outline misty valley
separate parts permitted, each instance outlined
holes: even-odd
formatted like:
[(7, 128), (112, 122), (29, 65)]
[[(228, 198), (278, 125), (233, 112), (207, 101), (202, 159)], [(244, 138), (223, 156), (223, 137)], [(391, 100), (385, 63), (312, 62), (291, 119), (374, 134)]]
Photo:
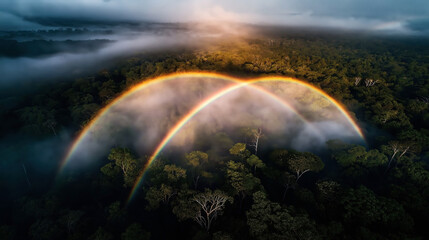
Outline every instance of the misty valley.
[(0, 239), (138, 240), (151, 239), (429, 239), (429, 42), (427, 36), (385, 34), (323, 28), (242, 24), (218, 27), (176, 23), (166, 24), (126, 22), (113, 23), (47, 18), (30, 20), (47, 27), (43, 30), (2, 31), (0, 35), (0, 155)]

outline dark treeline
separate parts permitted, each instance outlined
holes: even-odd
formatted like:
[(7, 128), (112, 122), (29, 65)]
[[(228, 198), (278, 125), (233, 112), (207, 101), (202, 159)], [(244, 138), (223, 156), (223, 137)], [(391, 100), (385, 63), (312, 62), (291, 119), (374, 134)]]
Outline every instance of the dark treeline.
[[(200, 71), (220, 72), (242, 77), (253, 76), (280, 75), (296, 77), (318, 86), (345, 105), (357, 119), (367, 138), (368, 146), (351, 145), (335, 140), (327, 142), (327, 153), (319, 156), (290, 149), (271, 149), (267, 145), (262, 152), (256, 152), (252, 141), (259, 131), (250, 125), (242, 138), (232, 137), (225, 133), (217, 133), (209, 141), (219, 147), (213, 150), (200, 145), (185, 155), (172, 156), (166, 155), (157, 158), (145, 175), (142, 186), (131, 203), (127, 204), (128, 194), (148, 156), (137, 156), (133, 150), (119, 146), (111, 150), (95, 169), (79, 174), (63, 175), (52, 189), (32, 187), (19, 197), (3, 199), (0, 223), (0, 239), (7, 239), (222, 239), (427, 239), (429, 235), (427, 224), (429, 220), (429, 111), (429, 42), (413, 38), (361, 36), (326, 33), (303, 34), (293, 31), (282, 34), (272, 34), (269, 30), (267, 36), (250, 38), (238, 41), (225, 41), (203, 49), (180, 51), (161, 54), (136, 56), (111, 69), (101, 71), (93, 76), (55, 84), (14, 102), (13, 107), (1, 109), (1, 132), (6, 136), (16, 134), (41, 139), (51, 138), (63, 131), (77, 132), (88, 123), (95, 113), (126, 89), (146, 79), (173, 72)], [(7, 180), (0, 176), (0, 189), (8, 185)], [(23, 177), (23, 188), (28, 185)]]

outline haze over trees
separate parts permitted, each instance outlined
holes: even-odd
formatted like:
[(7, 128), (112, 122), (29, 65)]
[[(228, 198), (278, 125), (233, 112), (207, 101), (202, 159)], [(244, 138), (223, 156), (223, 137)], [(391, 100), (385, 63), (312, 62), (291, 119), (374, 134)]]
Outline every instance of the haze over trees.
[[(429, 217), (429, 69), (429, 47), (427, 39), (408, 37), (401, 38), (381, 36), (365, 37), (349, 33), (343, 35), (330, 32), (302, 32), (295, 29), (285, 32), (266, 28), (263, 36), (255, 36), (235, 41), (222, 41), (208, 48), (181, 50), (150, 55), (144, 54), (125, 60), (119, 65), (70, 82), (58, 82), (40, 86), (34, 93), (14, 100), (8, 108), (0, 108), (0, 131), (6, 136), (17, 134), (28, 141), (35, 139), (42, 141), (63, 139), (65, 132), (77, 132), (88, 124), (96, 112), (125, 90), (140, 82), (166, 73), (190, 71), (211, 71), (231, 74), (238, 77), (276, 75), (297, 77), (321, 88), (346, 106), (350, 113), (361, 125), (367, 139), (367, 146), (350, 144), (336, 140), (327, 141), (325, 151), (312, 153), (267, 146), (262, 126), (247, 126), (231, 134), (223, 132), (214, 133), (207, 142), (216, 147), (192, 147), (184, 154), (160, 154), (145, 172), (142, 185), (132, 202), (127, 203), (129, 193), (148, 157), (127, 146), (115, 146), (99, 161), (84, 172), (72, 172), (58, 178), (54, 188), (46, 179), (55, 178), (57, 161), (48, 173), (40, 172), (24, 153), (32, 150), (33, 144), (7, 144), (7, 150), (2, 150), (5, 166), (19, 166), (7, 168), (20, 179), (18, 186), (10, 186), (7, 173), (0, 175), (0, 189), (7, 194), (1, 199), (0, 239), (169, 239), (173, 238), (194, 239), (428, 239), (429, 235), (427, 224)], [(15, 161), (10, 152), (24, 156)], [(20, 193), (8, 194), (12, 189), (22, 189)], [(45, 152), (40, 152), (31, 159), (39, 159)], [(54, 159), (53, 155), (46, 154), (48, 159)], [(48, 150), (52, 145), (43, 145)]]

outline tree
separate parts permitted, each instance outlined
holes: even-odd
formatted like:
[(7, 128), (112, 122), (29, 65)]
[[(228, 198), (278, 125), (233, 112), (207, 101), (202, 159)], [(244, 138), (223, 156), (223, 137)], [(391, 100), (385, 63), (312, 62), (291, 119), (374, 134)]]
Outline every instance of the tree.
[(390, 159), (389, 159), (386, 171), (388, 171), (391, 165), (395, 158), (395, 156), (398, 162), (406, 153), (408, 153), (415, 152), (416, 150), (414, 146), (415, 145), (413, 142), (407, 141), (390, 141), (388, 145), (391, 151)]
[(365, 86), (368, 87), (374, 86), (378, 81), (379, 83), (379, 80), (367, 79), (365, 81)]
[(120, 201), (115, 201), (107, 207), (108, 216), (108, 220), (114, 222), (118, 222), (122, 221), (126, 213), (125, 209), (121, 207), (121, 205)]
[(114, 236), (110, 233), (105, 230), (101, 227), (99, 227), (96, 232), (95, 232), (90, 236), (89, 240), (113, 240), (114, 238)]
[(340, 151), (334, 152), (333, 157), (338, 163), (341, 167), (345, 168), (345, 172), (348, 176), (355, 177), (360, 177), (368, 172), (372, 169), (383, 165), (388, 162), (387, 157), (376, 149), (373, 149), (367, 152), (363, 146), (356, 145), (352, 145), (345, 149)]
[(278, 203), (272, 202), (269, 200), (264, 192), (258, 191), (253, 194), (253, 203), (251, 209), (246, 212), (247, 220), (247, 224), (249, 225), (250, 233), (255, 239), (318, 239), (318, 234), (314, 225), (305, 215), (297, 216), (292, 216), (290, 212), (287, 208), (281, 207)]
[(171, 165), (165, 165), (164, 168), (164, 172), (168, 173), (167, 174), (167, 177), (170, 182), (174, 182), (175, 183), (180, 181), (181, 180), (186, 179), (186, 170), (177, 166), (173, 164), (169, 164)]
[(147, 207), (149, 209), (154, 209), (158, 208), (160, 203), (167, 205), (170, 201), (178, 192), (183, 187), (186, 176), (186, 170), (177, 166), (173, 164), (167, 165), (162, 166), (162, 163), (158, 162), (152, 169), (152, 171), (156, 171), (158, 168), (157, 174), (154, 176), (155, 180), (151, 179), (149, 180), (155, 184), (147, 190), (145, 198), (149, 204)]
[(216, 240), (233, 240), (233, 238), (228, 234), (224, 232), (220, 231), (217, 231), (219, 232), (215, 232), (213, 235), (213, 238), (211, 239)]
[(194, 218), (197, 223), (208, 231), (209, 231), (211, 226), (213, 222), (218, 216), (222, 214), (226, 203), (228, 202), (232, 202), (232, 198), (227, 195), (219, 190), (212, 191), (207, 189), (204, 193), (200, 193), (193, 197), (193, 201), (199, 205), (199, 210)]
[(324, 165), (324, 164), (319, 157), (310, 153), (296, 153), (290, 155), (287, 160), (290, 169), (295, 172), (296, 176), (296, 183), (301, 178), (304, 173), (311, 171), (318, 172), (323, 169)]
[(75, 226), (84, 214), (84, 212), (79, 210), (69, 210), (62, 218), (61, 220), (64, 225), (65, 225), (69, 235), (73, 231), (75, 227)]
[(148, 202), (149, 203), (147, 207), (147, 209), (156, 209), (159, 207), (160, 203), (168, 204), (170, 200), (173, 196), (177, 194), (177, 191), (170, 186), (162, 183), (160, 187), (150, 187), (146, 194), (145, 198)]
[[(119, 167), (121, 170), (123, 174), (124, 178), (124, 186), (126, 186), (130, 187), (133, 185), (138, 174), (138, 163), (137, 161), (129, 149), (125, 148), (112, 148), (108, 156), (108, 160), (114, 161), (115, 165)], [(111, 173), (107, 167), (104, 171), (104, 172), (108, 174)], [(112, 168), (111, 166), (108, 168)]]
[(297, 180), (295, 175), (293, 175), (286, 171), (284, 171), (281, 177), (281, 181), (283, 185), (284, 189), (282, 200), (285, 200), (286, 196), (288, 190), (292, 188), (293, 189), (295, 188), (297, 184)]
[(350, 222), (361, 224), (365, 226), (369, 226), (373, 224), (379, 224), (380, 226), (405, 225), (401, 222), (405, 221), (406, 225), (412, 224), (412, 220), (405, 212), (402, 206), (394, 200), (378, 197), (369, 189), (361, 185), (358, 189), (350, 189), (345, 195), (341, 201), (345, 210), (345, 219)]
[(184, 221), (188, 219), (192, 219), (196, 216), (198, 211), (199, 211), (199, 207), (197, 203), (193, 201), (193, 198), (196, 194), (195, 190), (191, 190), (187, 188), (183, 188), (178, 192), (177, 196), (172, 203), (172, 210), (173, 214), (177, 217), (178, 221), (180, 222)]
[(33, 238), (31, 239), (43, 240), (58, 239), (60, 235), (60, 230), (56, 222), (50, 219), (44, 218), (46, 219), (39, 219), (30, 226), (29, 231), (29, 235)]
[(203, 169), (204, 165), (208, 162), (208, 154), (200, 151), (193, 151), (193, 152), (186, 154), (185, 158), (186, 160), (186, 164), (191, 167), (193, 168), (192, 174), (194, 175), (193, 178), (194, 188), (197, 189), (199, 179), (201, 175), (204, 171)]
[(250, 146), (254, 147), (255, 155), (257, 155), (258, 148), (260, 139), (262, 136), (262, 129), (260, 128), (256, 129), (251, 129), (250, 131), (252, 140), (251, 138), (251, 141)]
[(236, 156), (241, 157), (239, 158), (243, 159), (249, 156), (250, 155), (250, 151), (246, 149), (246, 144), (244, 143), (236, 143), (233, 147), (229, 149), (230, 154)]
[(36, 135), (41, 135), (45, 134), (50, 130), (56, 136), (55, 126), (58, 124), (55, 118), (55, 111), (46, 109), (46, 107), (33, 106), (31, 107), (26, 107), (19, 110), (17, 112), (18, 115), (23, 124), (22, 130), (25, 132), (29, 132)]
[(260, 180), (252, 175), (246, 167), (242, 163), (238, 163), (230, 160), (227, 164), (227, 180), (234, 190), (235, 194), (241, 196), (241, 201), (249, 194), (250, 194), (256, 189), (260, 187)]
[(108, 157), (108, 159), (115, 162), (116, 165), (120, 167), (124, 175), (124, 176), (128, 176), (136, 168), (137, 162), (129, 149), (125, 148), (112, 148)]
[(246, 159), (248, 160), (246, 160), (248, 164), (252, 167), (253, 167), (254, 173), (256, 172), (256, 168), (264, 168), (265, 166), (265, 165), (262, 160), (257, 157), (257, 156), (252, 154), (249, 158)]
[(151, 234), (148, 232), (143, 230), (142, 226), (141, 225), (137, 223), (134, 223), (127, 227), (127, 229), (121, 235), (121, 239), (124, 240), (150, 240), (150, 238)]
[(324, 201), (329, 202), (334, 201), (339, 198), (342, 192), (342, 188), (340, 184), (334, 181), (328, 181), (323, 181), (316, 183), (319, 194), (319, 198)]

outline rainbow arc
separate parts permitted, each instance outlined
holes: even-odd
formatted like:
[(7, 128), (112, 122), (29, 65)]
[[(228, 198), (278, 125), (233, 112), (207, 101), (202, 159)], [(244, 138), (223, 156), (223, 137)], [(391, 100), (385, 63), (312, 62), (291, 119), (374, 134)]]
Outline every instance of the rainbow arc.
[(296, 79), (284, 77), (265, 77), (245, 80), (239, 79), (224, 75), (214, 73), (196, 72), (188, 73), (177, 73), (152, 79), (144, 82), (132, 88), (125, 92), (102, 109), (97, 114), (78, 135), (67, 152), (60, 166), (60, 172), (62, 172), (74, 153), (78, 149), (79, 145), (88, 134), (91, 128), (99, 122), (109, 111), (112, 107), (117, 105), (135, 93), (159, 83), (179, 78), (207, 78), (222, 79), (231, 82), (231, 84), (214, 93), (199, 103), (180, 119), (165, 135), (155, 149), (143, 168), (141, 170), (128, 198), (128, 203), (132, 200), (140, 187), (146, 171), (149, 166), (158, 156), (176, 134), (194, 117), (201, 111), (214, 102), (231, 93), (243, 87), (249, 87), (269, 97), (274, 100), (285, 108), (291, 111), (304, 122), (312, 126), (310, 122), (288, 103), (263, 87), (257, 86), (258, 83), (283, 82), (293, 83), (306, 88), (322, 96), (334, 105), (348, 121), (356, 133), (365, 141), (362, 131), (343, 105), (320, 89), (308, 83)]

